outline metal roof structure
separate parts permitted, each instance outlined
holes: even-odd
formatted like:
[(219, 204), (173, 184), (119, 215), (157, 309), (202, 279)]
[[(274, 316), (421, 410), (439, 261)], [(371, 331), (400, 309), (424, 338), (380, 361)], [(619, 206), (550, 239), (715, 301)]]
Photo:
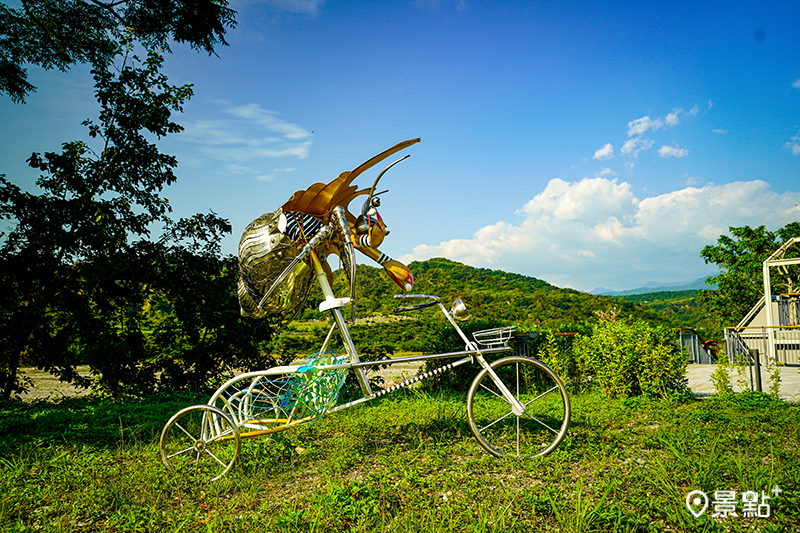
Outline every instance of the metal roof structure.
[[(800, 249), (800, 237), (795, 237), (787, 241), (777, 250), (764, 261), (763, 266), (764, 292), (764, 297), (762, 301), (772, 303), (771, 268), (783, 269), (784, 274), (788, 274), (788, 265), (800, 264), (800, 257), (785, 259), (786, 252), (793, 246)], [(775, 317), (774, 310), (772, 305), (765, 305), (766, 311), (768, 338), (769, 339), (767, 344), (769, 357), (775, 360), (774, 325)]]

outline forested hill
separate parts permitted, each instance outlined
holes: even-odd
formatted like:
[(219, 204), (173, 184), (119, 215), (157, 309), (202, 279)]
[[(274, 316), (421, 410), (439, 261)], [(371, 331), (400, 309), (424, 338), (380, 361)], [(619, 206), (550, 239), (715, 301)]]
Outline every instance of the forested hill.
[[(413, 293), (429, 294), (441, 297), (447, 307), (456, 297), (461, 297), (465, 302), (472, 316), (478, 318), (493, 318), (529, 327), (541, 326), (554, 329), (580, 323), (593, 318), (596, 311), (608, 311), (615, 307), (621, 315), (641, 317), (651, 321), (664, 323), (659, 316), (637, 304), (610, 297), (593, 295), (570, 289), (559, 288), (533, 277), (482, 268), (476, 268), (442, 258), (436, 258), (421, 262), (414, 262), (408, 265), (415, 278)], [(392, 297), (401, 291), (382, 269), (359, 264), (357, 276), (357, 307), (359, 317), (380, 314), (390, 314), (393, 308), (403, 304)], [(337, 277), (338, 292), (342, 292), (340, 270)]]

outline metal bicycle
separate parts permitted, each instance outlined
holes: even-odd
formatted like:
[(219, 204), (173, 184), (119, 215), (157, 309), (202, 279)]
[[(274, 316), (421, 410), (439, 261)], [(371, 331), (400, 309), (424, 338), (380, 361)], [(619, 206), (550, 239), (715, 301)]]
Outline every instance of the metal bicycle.
[[(224, 382), (205, 404), (183, 408), (170, 418), (162, 431), (159, 446), (162, 461), (170, 470), (216, 481), (231, 469), (240, 453), (242, 439), (261, 437), (305, 424), (324, 416), (367, 402), (470, 362), (480, 367), (466, 395), (466, 415), (473, 435), (486, 452), (498, 457), (544, 456), (554, 450), (564, 438), (570, 421), (570, 399), (563, 383), (552, 369), (542, 362), (528, 357), (510, 355), (490, 362), (486, 357), (503, 354), (514, 349), (508, 345), (515, 327), (498, 328), (474, 333), (471, 341), (457, 323), (469, 317), (462, 299), (457, 299), (448, 310), (437, 296), (399, 293), (395, 298), (414, 301), (394, 310), (398, 313), (438, 307), (464, 343), (464, 351), (362, 362), (350, 334), (342, 309), (350, 304), (355, 317), (355, 249), (376, 260), (403, 289), (410, 290), (414, 279), (405, 266), (376, 251), (387, 231), (375, 209), (379, 204), (375, 188), (383, 172), (370, 189), (353, 192), (355, 187), (349, 188), (345, 197), (340, 192), (357, 174), (394, 152), (419, 140), (400, 143), (328, 184), (316, 184), (305, 191), (300, 191), (283, 206), (283, 212), (266, 215), (250, 225), (261, 233), (254, 233), (249, 226), (240, 245), (240, 263), (266, 264), (273, 272), (277, 260), (280, 273), (261, 285), (258, 292), (239, 284), (243, 313), (258, 316), (262, 308), (273, 304), (289, 308), (298, 305), (297, 290), (308, 294), (302, 280), (315, 279), (325, 299), (319, 305), (320, 312), (328, 313), (333, 322), (318, 352), (299, 364), (245, 373)], [(382, 390), (373, 390), (365, 370), (389, 364), (451, 359), (454, 361)], [(350, 297), (337, 297), (332, 288), (330, 267), (325, 262), (334, 244), (349, 271)], [(313, 236), (300, 230), (290, 245), (275, 247), (285, 238), (283, 233), (275, 233), (275, 227), (287, 232), (284, 212), (294, 217), (298, 225), (315, 229)], [(347, 372), (354, 372), (362, 397), (346, 403), (337, 403)], [(346, 211), (346, 205), (355, 195), (369, 194), (358, 220)], [(322, 195), (327, 203), (316, 211), (313, 203), (296, 200), (297, 194), (313, 190), (315, 202)], [(244, 247), (257, 241), (259, 254), (248, 254)], [(279, 258), (271, 262), (262, 261), (268, 252)]]
[[(465, 351), (361, 362), (339, 306), (329, 309), (334, 321), (319, 353), (299, 365), (283, 366), (239, 375), (223, 384), (211, 397), (207, 404), (191, 406), (177, 412), (165, 425), (160, 440), (161, 461), (171, 470), (216, 480), (231, 469), (240, 451), (241, 440), (280, 432), (357, 405), (414, 384), (422, 379), (468, 363), (477, 363), (481, 368), (467, 392), (466, 411), (471, 431), (481, 446), (492, 455), (517, 457), (546, 455), (556, 448), (565, 436), (570, 420), (570, 402), (566, 388), (555, 372), (542, 362), (531, 358), (513, 355), (488, 363), (485, 356), (511, 351), (508, 345), (514, 326), (473, 333), (475, 339), (470, 341), (456, 322), (456, 317), (464, 313), (465, 307), (459, 299), (449, 311), (435, 295), (395, 295), (402, 298), (419, 299), (423, 302), (397, 311), (438, 306), (465, 343)], [(456, 359), (450, 363), (383, 390), (373, 391), (364, 370), (378, 365), (426, 361), (433, 359)], [(363, 397), (337, 406), (338, 392), (348, 371), (355, 372)], [(330, 346), (334, 332), (340, 333), (345, 354), (337, 355)]]

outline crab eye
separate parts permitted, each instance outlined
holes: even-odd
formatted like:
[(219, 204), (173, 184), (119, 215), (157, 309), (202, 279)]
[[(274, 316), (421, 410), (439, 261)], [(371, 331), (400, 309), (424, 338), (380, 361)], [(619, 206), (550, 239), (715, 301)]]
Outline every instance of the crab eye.
[(355, 226), (355, 230), (357, 235), (363, 235), (368, 233), (369, 231), (370, 224), (367, 216), (362, 215), (358, 217)]

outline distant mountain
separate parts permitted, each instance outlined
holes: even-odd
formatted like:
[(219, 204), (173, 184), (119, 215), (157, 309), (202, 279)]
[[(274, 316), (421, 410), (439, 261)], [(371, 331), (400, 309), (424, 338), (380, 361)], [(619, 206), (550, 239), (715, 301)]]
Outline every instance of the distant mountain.
[(600, 287), (590, 291), (590, 294), (616, 297), (654, 293), (661, 292), (670, 292), (693, 291), (708, 289), (712, 289), (715, 287), (705, 284), (706, 276), (695, 280), (689, 283), (665, 284), (660, 284), (656, 282), (649, 282), (640, 288), (623, 291), (613, 291)]
[[(632, 316), (651, 321), (660, 321), (660, 316), (635, 303), (600, 295), (592, 295), (575, 290), (556, 287), (536, 278), (497, 270), (472, 267), (442, 258), (435, 258), (425, 261), (408, 264), (415, 277), (414, 293), (438, 295), (447, 306), (455, 297), (461, 297), (475, 318), (500, 320), (530, 328), (542, 327), (556, 329), (560, 327), (596, 319), (595, 312), (615, 308), (624, 316)], [(391, 315), (394, 306), (407, 304), (392, 298), (393, 294), (401, 292), (382, 270), (359, 263), (357, 277), (357, 308), (359, 316)], [(334, 281), (334, 292), (346, 293), (343, 275), (340, 269)], [(315, 308), (322, 294), (311, 294), (309, 316), (319, 315)], [(423, 316), (434, 318), (437, 314), (431, 313)]]
[(615, 294), (615, 291), (602, 287), (598, 287), (588, 292), (590, 293), (588, 294), (599, 295), (611, 295)]

